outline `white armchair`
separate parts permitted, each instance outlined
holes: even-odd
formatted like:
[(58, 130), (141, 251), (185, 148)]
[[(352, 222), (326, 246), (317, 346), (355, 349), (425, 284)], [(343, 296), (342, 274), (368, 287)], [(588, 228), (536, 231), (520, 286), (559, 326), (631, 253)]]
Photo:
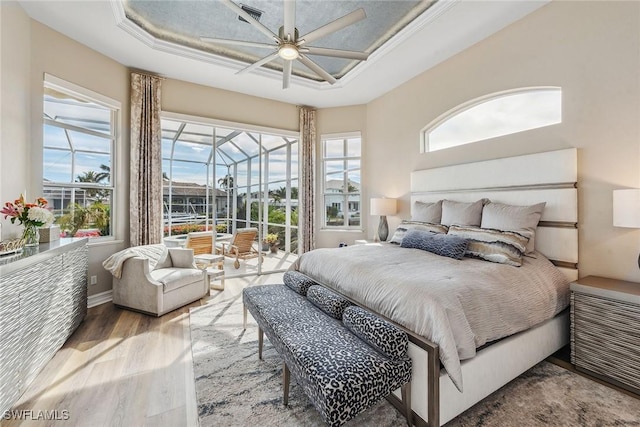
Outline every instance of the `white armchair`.
[(209, 290), (205, 272), (195, 267), (193, 249), (169, 248), (167, 252), (160, 258), (151, 270), (149, 257), (137, 256), (127, 258), (122, 264), (121, 277), (113, 276), (113, 301), (115, 305), (153, 315), (159, 316), (199, 299), (208, 294)]

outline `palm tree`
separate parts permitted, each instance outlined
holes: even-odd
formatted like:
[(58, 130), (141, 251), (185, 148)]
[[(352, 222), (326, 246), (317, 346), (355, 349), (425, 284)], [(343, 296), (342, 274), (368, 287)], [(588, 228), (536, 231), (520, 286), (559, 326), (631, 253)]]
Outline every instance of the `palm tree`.
[[(82, 174), (78, 175), (75, 182), (99, 183), (110, 178), (110, 167), (101, 163), (100, 168), (102, 172), (97, 172), (92, 170), (86, 171)], [(102, 190), (98, 189), (87, 189), (86, 193), (89, 198), (99, 200), (103, 200), (109, 197), (109, 191)]]
[(96, 176), (96, 182), (101, 182), (105, 180), (110, 180), (110, 167), (107, 165), (102, 164), (99, 166), (102, 172), (97, 173)]
[(218, 179), (218, 184), (224, 189), (228, 191), (233, 189), (234, 183), (234, 179), (229, 173), (222, 178)]
[(280, 187), (279, 189), (275, 190), (270, 190), (269, 192), (269, 196), (274, 199), (272, 200), (276, 203), (279, 203), (282, 199), (286, 198), (286, 187)]

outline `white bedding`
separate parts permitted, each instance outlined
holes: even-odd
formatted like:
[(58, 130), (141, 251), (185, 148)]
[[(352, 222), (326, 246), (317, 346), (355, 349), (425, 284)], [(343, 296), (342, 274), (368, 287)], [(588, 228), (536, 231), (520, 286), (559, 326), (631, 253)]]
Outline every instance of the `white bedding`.
[(403, 248), (390, 244), (362, 245), (330, 249), (319, 249), (303, 254), (297, 261), (293, 268), (424, 337), (440, 347), (440, 360), (459, 391), (463, 389), (460, 361), (474, 356), (477, 348), (488, 342), (522, 331), (552, 317), (564, 309), (569, 303), (569, 283), (560, 271), (542, 255), (536, 252), (524, 260), (522, 267), (516, 267), (468, 258), (459, 261), (420, 250)]

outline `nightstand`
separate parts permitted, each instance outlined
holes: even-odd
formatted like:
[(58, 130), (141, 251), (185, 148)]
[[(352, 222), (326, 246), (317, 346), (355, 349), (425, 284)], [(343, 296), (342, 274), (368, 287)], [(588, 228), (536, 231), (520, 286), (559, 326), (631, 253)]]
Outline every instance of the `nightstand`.
[(588, 276), (571, 284), (571, 361), (579, 370), (638, 394), (640, 390), (640, 283), (630, 282), (593, 276)]

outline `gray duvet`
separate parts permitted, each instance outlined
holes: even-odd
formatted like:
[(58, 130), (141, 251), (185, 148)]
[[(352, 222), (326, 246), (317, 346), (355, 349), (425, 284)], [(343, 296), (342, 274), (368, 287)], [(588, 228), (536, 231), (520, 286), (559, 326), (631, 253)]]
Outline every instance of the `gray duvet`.
[(441, 362), (457, 388), (462, 392), (462, 379), (460, 361), (474, 356), (478, 347), (486, 343), (527, 329), (552, 317), (567, 307), (569, 300), (568, 280), (555, 266), (542, 255), (536, 252), (524, 260), (522, 267), (516, 267), (468, 258), (456, 260), (416, 249), (409, 249), (390, 244), (376, 245), (360, 245), (341, 248), (319, 249), (303, 254), (297, 261), (293, 268), (353, 299), (364, 306), (389, 318), (439, 346)]

